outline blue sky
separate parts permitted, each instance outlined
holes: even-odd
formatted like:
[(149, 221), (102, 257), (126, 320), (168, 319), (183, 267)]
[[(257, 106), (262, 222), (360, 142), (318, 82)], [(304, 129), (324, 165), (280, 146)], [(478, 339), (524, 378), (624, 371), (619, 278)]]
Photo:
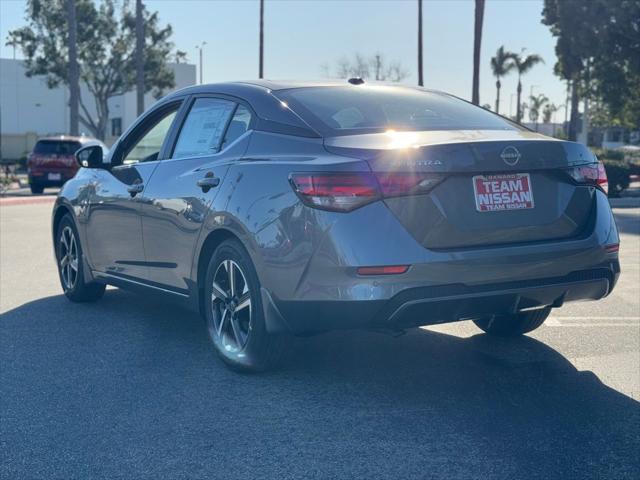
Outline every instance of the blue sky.
[[(276, 79), (312, 79), (322, 77), (321, 64), (333, 65), (340, 58), (358, 52), (369, 55), (379, 52), (389, 60), (399, 61), (412, 73), (405, 83), (417, 83), (416, 62), (417, 0), (265, 0), (265, 77)], [(178, 49), (187, 51), (190, 62), (195, 63), (198, 57), (196, 45), (206, 40), (203, 72), (205, 82), (256, 78), (258, 61), (258, 0), (145, 0), (147, 8), (158, 11), (162, 21), (170, 23), (174, 29), (174, 41)], [(489, 62), (498, 47), (503, 44), (509, 50), (518, 51), (523, 47), (542, 56), (547, 64), (536, 66), (523, 80), (523, 96), (528, 97), (532, 85), (535, 93), (544, 93), (556, 104), (564, 103), (564, 84), (553, 73), (555, 40), (541, 22), (542, 0), (486, 0), (481, 63), (481, 103), (495, 104), (495, 80), (491, 74)], [(427, 87), (446, 91), (469, 99), (471, 95), (474, 9), (474, 0), (424, 0), (423, 15), (425, 83)], [(24, 0), (0, 0), (0, 35), (2, 39), (1, 56), (11, 58), (12, 49), (3, 45), (8, 31), (24, 24)], [(501, 99), (501, 113), (509, 113), (510, 100), (516, 89), (516, 75), (504, 78)], [(516, 112), (514, 97), (512, 112)], [(565, 115), (560, 111), (557, 120)]]

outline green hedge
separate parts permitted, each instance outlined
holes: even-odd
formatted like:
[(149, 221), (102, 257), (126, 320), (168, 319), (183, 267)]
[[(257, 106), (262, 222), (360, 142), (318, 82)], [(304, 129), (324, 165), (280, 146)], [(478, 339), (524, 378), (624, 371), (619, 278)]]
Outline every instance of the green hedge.
[(616, 159), (604, 158), (603, 161), (607, 174), (609, 187), (609, 197), (618, 197), (625, 189), (629, 187), (630, 181), (631, 169), (629, 163)]

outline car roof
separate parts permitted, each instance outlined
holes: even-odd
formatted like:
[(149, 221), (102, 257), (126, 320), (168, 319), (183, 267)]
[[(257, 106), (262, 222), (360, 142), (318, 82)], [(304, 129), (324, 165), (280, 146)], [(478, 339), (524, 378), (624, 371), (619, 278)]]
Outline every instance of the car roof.
[[(329, 87), (346, 87), (359, 88), (359, 85), (351, 85), (347, 79), (343, 80), (310, 80), (306, 81), (298, 80), (279, 80), (257, 79), (255, 80), (235, 81), (198, 85), (187, 87), (176, 91), (169, 95), (169, 97), (191, 94), (221, 93), (222, 94), (234, 92), (239, 95), (260, 90), (264, 93), (275, 91), (298, 88)], [(426, 89), (409, 85), (405, 85), (397, 83), (370, 81), (365, 81), (362, 85), (390, 86), (402, 89), (417, 89), (437, 93), (444, 93), (438, 91)]]

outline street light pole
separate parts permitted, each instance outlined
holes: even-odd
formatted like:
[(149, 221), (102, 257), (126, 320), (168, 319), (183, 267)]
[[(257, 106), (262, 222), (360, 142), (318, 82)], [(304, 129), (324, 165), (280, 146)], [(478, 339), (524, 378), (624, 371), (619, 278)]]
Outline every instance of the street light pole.
[(196, 47), (195, 48), (199, 50), (199, 83), (203, 85), (203, 48), (207, 43), (206, 41), (202, 41), (200, 45), (196, 45)]

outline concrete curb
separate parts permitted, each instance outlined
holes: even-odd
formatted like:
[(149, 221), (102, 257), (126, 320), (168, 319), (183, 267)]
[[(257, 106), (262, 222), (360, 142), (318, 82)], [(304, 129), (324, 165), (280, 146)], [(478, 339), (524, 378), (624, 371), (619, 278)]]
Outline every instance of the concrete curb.
[(623, 197), (619, 198), (609, 198), (609, 202), (612, 208), (640, 208), (640, 197)]

